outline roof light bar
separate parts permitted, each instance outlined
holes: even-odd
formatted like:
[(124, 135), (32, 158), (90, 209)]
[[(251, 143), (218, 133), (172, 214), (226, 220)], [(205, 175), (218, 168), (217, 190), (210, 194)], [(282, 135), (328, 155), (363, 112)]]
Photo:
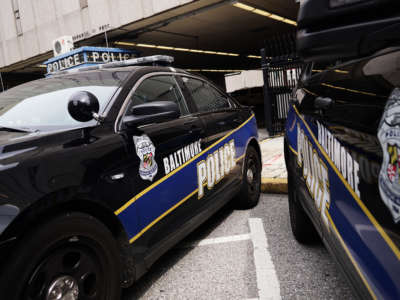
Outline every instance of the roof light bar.
[(193, 49), (176, 47), (160, 45), (147, 44), (143, 43), (123, 42), (115, 42), (116, 45), (129, 46), (141, 47), (148, 48), (153, 48), (167, 50), (176, 51), (187, 52), (203, 54), (217, 55), (228, 56), (236, 57), (240, 55), (238, 53), (222, 52), (206, 50), (197, 49)]
[(265, 10), (257, 8), (253, 6), (238, 1), (231, 4), (234, 6), (241, 9), (270, 18), (275, 20), (278, 21), (286, 23), (290, 25), (297, 26), (297, 22), (293, 20), (283, 17), (273, 13), (271, 13)]
[(101, 64), (85, 67), (79, 68), (53, 73), (51, 74), (59, 74), (72, 73), (84, 71), (113, 68), (129, 66), (150, 65), (156, 65), (167, 66), (174, 62), (174, 58), (172, 56), (160, 55), (155, 55), (153, 56), (149, 56), (130, 59), (124, 61), (120, 61), (103, 64)]

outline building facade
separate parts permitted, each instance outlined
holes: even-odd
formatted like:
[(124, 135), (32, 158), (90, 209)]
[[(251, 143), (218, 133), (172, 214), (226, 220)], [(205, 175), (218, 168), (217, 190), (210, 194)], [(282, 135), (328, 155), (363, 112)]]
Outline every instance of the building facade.
[[(0, 13), (0, 69), (17, 63), (26, 61), (41, 54), (45, 54), (52, 50), (52, 41), (60, 36), (69, 35), (73, 37), (74, 42), (78, 42), (100, 34), (106, 31), (110, 31), (130, 23), (136, 22), (194, 1), (195, 0), (22, 0), (1, 0), (2, 6)], [(19, 68), (16, 66), (10, 70)]]

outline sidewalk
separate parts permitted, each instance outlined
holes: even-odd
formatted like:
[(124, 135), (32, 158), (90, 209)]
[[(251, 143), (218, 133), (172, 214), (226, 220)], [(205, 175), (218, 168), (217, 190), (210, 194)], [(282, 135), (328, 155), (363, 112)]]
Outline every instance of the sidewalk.
[(267, 193), (287, 193), (287, 174), (284, 157), (284, 153), (283, 144), (284, 139), (283, 135), (278, 137), (268, 138), (260, 141), (260, 145), (262, 154), (262, 163), (263, 161), (261, 191)]

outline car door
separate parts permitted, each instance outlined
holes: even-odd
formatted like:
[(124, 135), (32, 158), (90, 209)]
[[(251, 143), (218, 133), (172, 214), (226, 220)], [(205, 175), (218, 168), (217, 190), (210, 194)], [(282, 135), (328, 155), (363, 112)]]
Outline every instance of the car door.
[[(204, 194), (209, 202), (213, 197), (218, 195), (226, 197), (221, 191), (226, 190), (233, 185), (239, 186), (238, 184), (241, 174), (240, 162), (236, 162), (238, 153), (242, 150), (244, 141), (230, 136), (230, 135), (241, 123), (245, 122), (245, 118), (233, 101), (205, 80), (189, 76), (181, 76), (181, 83), (187, 91), (191, 98), (198, 112), (198, 115), (205, 125), (206, 131), (204, 142), (206, 148), (210, 147), (215, 148), (213, 153), (214, 159), (215, 180), (211, 180), (211, 185), (209, 181), (211, 174), (207, 174), (207, 188), (204, 188)], [(233, 161), (232, 164), (235, 167), (230, 168), (229, 161)], [(231, 153), (233, 157), (226, 159)], [(207, 172), (210, 168), (211, 167), (207, 167)], [(215, 152), (218, 151), (218, 156)]]
[(146, 255), (150, 253), (149, 249), (153, 249), (165, 240), (185, 223), (190, 216), (192, 199), (195, 199), (194, 191), (197, 183), (195, 172), (190, 172), (188, 166), (190, 162), (202, 149), (201, 141), (204, 133), (204, 128), (200, 118), (192, 114), (173, 75), (165, 73), (152, 73), (141, 78), (128, 96), (126, 108), (124, 114), (129, 115), (131, 108), (137, 105), (154, 101), (173, 101), (180, 107), (181, 117), (163, 122), (139, 126), (135, 130), (122, 129), (127, 141), (132, 163), (136, 166), (137, 172), (133, 176), (135, 195), (131, 202), (137, 209), (139, 216), (140, 230), (131, 234), (130, 242), (140, 246), (135, 249), (141, 248)]
[[(339, 69), (328, 70), (318, 75), (314, 75), (300, 86), (304, 93), (296, 105), (297, 133), (297, 149), (298, 157), (304, 157), (303, 176), (308, 178), (324, 174), (328, 199), (319, 207), (320, 202), (311, 188), (308, 204), (316, 219), (320, 214), (322, 235), (329, 248), (334, 251), (339, 262), (364, 294), (362, 298), (397, 299), (400, 292), (398, 284), (399, 272), (400, 240), (399, 198), (400, 194), (399, 157), (399, 82), (400, 74), (396, 64), (400, 58), (400, 51), (391, 50), (386, 53), (341, 65)], [(321, 105), (328, 100), (330, 105)], [(324, 167), (319, 169), (324, 172), (318, 172), (318, 166)]]

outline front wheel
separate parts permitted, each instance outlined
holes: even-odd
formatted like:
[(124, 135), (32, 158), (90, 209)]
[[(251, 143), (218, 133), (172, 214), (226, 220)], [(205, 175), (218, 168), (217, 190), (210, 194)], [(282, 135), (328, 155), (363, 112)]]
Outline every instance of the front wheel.
[(294, 183), (294, 178), (292, 172), (288, 170), (288, 196), (289, 216), (290, 220), (291, 228), (293, 235), (298, 242), (302, 244), (311, 244), (316, 242), (319, 240), (319, 236), (312, 222), (303, 208), (300, 202), (299, 196), (296, 185)]
[(248, 209), (254, 207), (258, 204), (260, 195), (261, 183), (261, 163), (260, 158), (257, 151), (253, 146), (249, 146), (246, 153), (243, 170), (242, 179), (242, 186), (240, 191), (236, 199), (237, 203), (240, 208)]
[(22, 236), (19, 244), (8, 264), (1, 272), (0, 291), (2, 298), (13, 300), (49, 300), (64, 299), (75, 300), (96, 299), (103, 300), (120, 298), (120, 260), (118, 247), (116, 242), (108, 228), (95, 218), (82, 213), (66, 213), (38, 226), (30, 232)]

